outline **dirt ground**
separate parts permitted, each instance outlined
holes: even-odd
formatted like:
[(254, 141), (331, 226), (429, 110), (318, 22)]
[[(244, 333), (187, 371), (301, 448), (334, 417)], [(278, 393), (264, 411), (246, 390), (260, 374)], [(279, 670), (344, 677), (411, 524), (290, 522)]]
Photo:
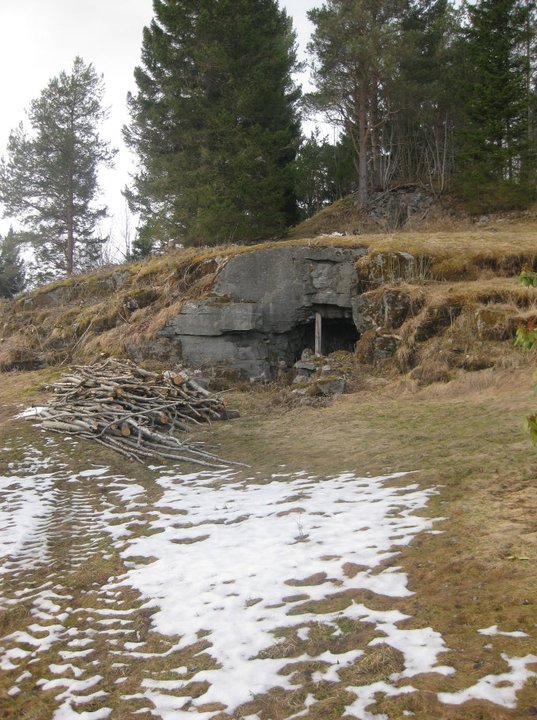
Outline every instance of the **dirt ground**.
[[(442, 533), (419, 536), (397, 556), (397, 564), (405, 569), (413, 595), (398, 601), (398, 610), (409, 615), (408, 627), (431, 627), (442, 635), (449, 650), (441, 660), (457, 669), (456, 676), (422, 675), (411, 681), (418, 691), (410, 696), (383, 697), (367, 710), (393, 719), (411, 716), (424, 720), (439, 718), (464, 720), (521, 718), (537, 716), (537, 678), (531, 677), (518, 694), (518, 708), (508, 709), (475, 699), (460, 706), (439, 704), (437, 692), (461, 690), (487, 675), (506, 672), (507, 666), (501, 655), (520, 656), (535, 652), (537, 629), (537, 454), (524, 431), (524, 417), (536, 409), (537, 401), (532, 392), (534, 359), (528, 356), (518, 367), (460, 374), (449, 383), (436, 383), (420, 389), (404, 379), (365, 378), (358, 392), (337, 397), (324, 406), (289, 406), (275, 386), (226, 393), (228, 405), (241, 411), (241, 418), (198, 430), (193, 438), (217, 446), (221, 456), (247, 463), (259, 474), (268, 476), (284, 464), (289, 472), (304, 470), (322, 477), (348, 470), (362, 476), (408, 471), (421, 486), (437, 488), (426, 513), (439, 518), (436, 528)], [(41, 386), (57, 374), (57, 370), (32, 373), (5, 373), (0, 382), (0, 446), (13, 437), (40, 442), (30, 423), (12, 418), (21, 405), (40, 404), (47, 397)], [(365, 684), (384, 679), (398, 665), (396, 656), (378, 651), (345, 676), (346, 684)], [(255, 699), (233, 717), (239, 718), (255, 713), (265, 720), (292, 716), (292, 698), (276, 693)], [(323, 720), (340, 717), (349, 699), (336, 683), (332, 688), (311, 688), (306, 677), (302, 689), (324, 699), (323, 709), (301, 716)], [(4, 707), (4, 717), (49, 720), (52, 705), (35, 705), (10, 715), (7, 709), (14, 707), (0, 679), (0, 707)], [(144, 482), (149, 481), (149, 471), (104, 451), (99, 459)], [(92, 456), (93, 448), (82, 442), (67, 462), (82, 468)], [(524, 631), (528, 637), (483, 637), (476, 630), (495, 625), (503, 631)], [(363, 591), (353, 597), (381, 610), (383, 599)], [(11, 457), (0, 456), (0, 474), (7, 471)], [(129, 718), (135, 706), (113, 716)]]

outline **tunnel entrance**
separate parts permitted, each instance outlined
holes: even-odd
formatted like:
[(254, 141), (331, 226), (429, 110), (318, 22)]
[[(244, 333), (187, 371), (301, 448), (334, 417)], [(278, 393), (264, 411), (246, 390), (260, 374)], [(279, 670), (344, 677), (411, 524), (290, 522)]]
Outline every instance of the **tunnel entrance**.
[(333, 310), (330, 314), (320, 310), (316, 312), (317, 317), (308, 322), (305, 327), (304, 348), (308, 348), (315, 352), (316, 350), (322, 355), (327, 355), (338, 350), (353, 352), (356, 344), (360, 337), (358, 332), (351, 317), (333, 317)]

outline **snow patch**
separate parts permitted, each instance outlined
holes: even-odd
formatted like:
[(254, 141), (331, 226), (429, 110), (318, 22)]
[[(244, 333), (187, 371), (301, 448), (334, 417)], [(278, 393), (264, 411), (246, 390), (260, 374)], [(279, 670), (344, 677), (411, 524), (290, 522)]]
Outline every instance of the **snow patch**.
[[(179, 636), (181, 649), (195, 643), (202, 628), (210, 645), (205, 652), (212, 656), (218, 668), (196, 672), (192, 680), (210, 683), (209, 690), (192, 704), (224, 703), (229, 712), (252, 697), (276, 687), (291, 688), (293, 684), (280, 671), (290, 663), (316, 660), (326, 664), (317, 679), (338, 682), (338, 671), (364, 654), (362, 649), (339, 655), (331, 653), (295, 658), (278, 657), (275, 628), (287, 627), (306, 640), (310, 623), (330, 623), (344, 617), (375, 624), (380, 636), (373, 643), (386, 642), (403, 653), (406, 668), (400, 677), (410, 677), (419, 672), (453, 672), (436, 664), (438, 654), (446, 650), (442, 638), (431, 629), (402, 630), (396, 625), (407, 617), (397, 611), (376, 612), (356, 602), (341, 611), (318, 613), (309, 606), (349, 589), (363, 589), (390, 597), (409, 596), (406, 576), (399, 567), (377, 568), (420, 532), (433, 529), (433, 520), (415, 514), (426, 506), (432, 491), (423, 491), (414, 483), (399, 488), (387, 482), (402, 475), (358, 479), (352, 472), (321, 480), (303, 473), (279, 477), (265, 484), (235, 483), (231, 472), (216, 473), (164, 474), (158, 479), (164, 494), (152, 508), (154, 516), (148, 523), (151, 533), (141, 537), (128, 536), (121, 547), (122, 558), (143, 557), (155, 559), (149, 564), (133, 564), (118, 584), (134, 587), (147, 600), (145, 607), (156, 608), (151, 621), (162, 635)], [(350, 562), (362, 568), (350, 578), (344, 568)], [(146, 697), (157, 703), (158, 688), (146, 688)], [(264, 653), (275, 645), (276, 657), (264, 658)], [(182, 710), (178, 698), (171, 701), (175, 712)], [(307, 602), (288, 598), (307, 594)], [(117, 539), (117, 527), (113, 526), (110, 533)]]
[(501, 631), (499, 630), (497, 625), (494, 625), (484, 629), (478, 629), (478, 633), (488, 636), (502, 636), (513, 637), (517, 638), (528, 637), (528, 634), (522, 631), (511, 631), (513, 632)]
[(473, 699), (484, 700), (509, 708), (516, 708), (516, 694), (522, 688), (529, 678), (537, 677), (537, 672), (528, 669), (527, 665), (537, 663), (537, 655), (527, 655), (523, 657), (512, 657), (502, 654), (502, 659), (509, 665), (510, 671), (496, 675), (488, 675), (481, 679), (474, 685), (464, 690), (451, 693), (439, 693), (438, 697), (442, 703), (458, 705)]

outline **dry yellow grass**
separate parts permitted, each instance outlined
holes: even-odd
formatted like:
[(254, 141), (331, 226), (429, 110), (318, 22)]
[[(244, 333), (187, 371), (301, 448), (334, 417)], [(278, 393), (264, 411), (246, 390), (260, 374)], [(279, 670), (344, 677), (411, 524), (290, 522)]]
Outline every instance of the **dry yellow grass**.
[[(514, 656), (534, 652), (534, 629), (537, 622), (537, 536), (535, 487), (537, 462), (522, 426), (523, 417), (535, 407), (530, 389), (535, 357), (517, 352), (519, 364), (471, 373), (458, 371), (450, 383), (434, 383), (422, 388), (410, 378), (368, 376), (357, 393), (340, 397), (326, 407), (287, 407), (273, 402), (273, 387), (232, 393), (229, 402), (243, 411), (241, 419), (199, 430), (194, 438), (219, 445), (223, 454), (249, 463), (265, 478), (285, 464), (289, 472), (304, 469), (321, 477), (349, 469), (359, 475), (409, 470), (419, 485), (438, 488), (427, 512), (446, 519), (437, 525), (443, 534), (419, 536), (394, 559), (407, 570), (412, 596), (397, 600), (397, 608), (410, 616), (407, 628), (432, 627), (442, 634), (449, 650), (441, 659), (458, 670), (454, 678), (426, 675), (411, 679), (418, 692), (393, 698), (380, 696), (368, 710), (395, 718), (403, 717), (403, 711), (413, 712), (417, 720), (504, 720), (526, 717), (537, 704), (537, 686), (530, 680), (520, 693), (517, 711), (475, 701), (459, 707), (440, 705), (435, 693), (462, 689), (488, 674), (505, 671), (502, 651)], [(380, 610), (393, 608), (393, 601), (365, 591), (352, 591), (318, 603), (319, 621), (302, 641), (289, 629), (266, 655), (289, 658), (289, 671), (297, 688), (256, 697), (235, 712), (234, 719), (257, 713), (260, 717), (283, 718), (302, 709), (305, 698), (311, 693), (318, 703), (306, 716), (312, 720), (335, 720), (354, 699), (346, 688), (386, 679), (402, 668), (399, 652), (382, 645), (366, 647), (372, 636), (370, 626), (342, 618), (339, 636), (323, 623), (323, 613), (346, 606), (353, 600)], [(50, 371), (35, 373), (11, 373), (1, 386), (2, 436), (7, 440), (24, 432), (27, 444), (39, 442), (29, 425), (9, 420), (19, 402), (43, 402), (42, 383), (50, 377)], [(312, 673), (319, 667), (293, 660), (306, 653), (343, 652), (358, 647), (367, 649), (362, 659), (340, 673), (341, 682), (312, 682)], [(117, 558), (92, 564), (71, 575), (74, 601), (83, 606), (92, 582), (119, 569)], [(36, 720), (50, 720), (53, 699), (36, 690), (13, 707), (13, 712), (33, 712)], [(503, 638), (492, 647), (476, 630), (496, 624), (505, 630), (523, 629), (530, 637), (519, 639)], [(81, 470), (94, 458), (92, 446), (81, 442), (76, 450), (70, 449), (64, 458), (73, 470)], [(138, 709), (137, 703), (112, 694), (113, 717), (128, 718)], [(150, 472), (133, 464), (126, 471), (151, 492)], [(152, 636), (147, 617), (139, 613), (139, 632), (156, 648), (161, 639)], [(201, 645), (169, 659), (170, 667), (189, 663)], [(125, 461), (110, 454), (100, 460), (111, 465), (112, 471), (125, 472)], [(121, 693), (136, 685), (138, 669), (132, 666)], [(7, 630), (27, 621), (23, 616), (5, 618)], [(113, 675), (103, 647), (101, 655), (93, 656)], [(289, 595), (305, 592), (290, 579)], [(206, 662), (199, 654), (194, 663)]]
[[(185, 299), (202, 297), (210, 294), (218, 268), (236, 254), (256, 251), (282, 244), (288, 246), (319, 246), (366, 247), (368, 252), (357, 264), (361, 283), (367, 288), (383, 283), (416, 283), (426, 288), (426, 304), (454, 303), (471, 304), (510, 303), (519, 308), (521, 320), (528, 311), (531, 317), (534, 290), (518, 287), (515, 279), (523, 264), (535, 265), (537, 255), (537, 228), (525, 218), (517, 222), (507, 222), (473, 231), (416, 232), (338, 237), (301, 238), (250, 246), (232, 246), (176, 250), (143, 262), (103, 269), (91, 274), (58, 281), (14, 300), (0, 304), (0, 369), (37, 367), (41, 364), (92, 360), (101, 353), (119, 355), (143, 355), (149, 351), (156, 332), (177, 312)], [(412, 255), (410, 260), (400, 252)]]

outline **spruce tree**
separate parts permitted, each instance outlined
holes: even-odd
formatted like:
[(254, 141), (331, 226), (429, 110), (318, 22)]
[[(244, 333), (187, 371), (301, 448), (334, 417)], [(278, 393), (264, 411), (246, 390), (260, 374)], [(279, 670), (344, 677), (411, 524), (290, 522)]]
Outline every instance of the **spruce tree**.
[(4, 239), (0, 237), (0, 297), (10, 298), (24, 289), (26, 283), (25, 266), (19, 252), (20, 240), (11, 227)]
[(526, 0), (480, 0), (477, 4), (468, 8), (470, 23), (466, 36), (465, 58), (468, 72), (467, 81), (464, 85), (464, 115), (460, 133), (459, 167), (464, 195), (477, 211), (500, 204), (508, 207), (524, 203), (532, 193), (531, 178), (533, 165), (530, 161), (532, 146), (530, 128), (530, 89), (528, 81), (530, 60), (527, 50), (531, 43), (531, 34), (535, 32), (529, 21), (533, 3)]
[(412, 0), (403, 14), (401, 28), (403, 41), (397, 74), (390, 84), (388, 90), (398, 111), (388, 125), (386, 136), (392, 138), (391, 144), (386, 143), (392, 162), (394, 178), (400, 181), (410, 180), (428, 184), (433, 190), (441, 192), (446, 188), (453, 170), (453, 135), (458, 116), (458, 87), (460, 83), (460, 76), (456, 61), (457, 49), (461, 31), (461, 17), (449, 0)]
[(94, 204), (98, 194), (97, 172), (101, 163), (110, 164), (114, 153), (98, 133), (99, 126), (107, 114), (102, 105), (104, 90), (102, 77), (98, 75), (92, 65), (87, 65), (77, 56), (70, 73), (63, 72), (51, 80), (37, 99), (32, 102), (28, 114), (30, 132), (21, 124), (10, 135), (6, 156), (0, 163), (0, 200), (5, 206), (5, 216), (19, 219), (29, 241), (33, 244), (36, 260), (36, 280), (43, 281), (91, 267), (98, 261), (105, 238), (96, 237), (95, 227), (98, 221), (106, 216), (106, 207)]
[(352, 144), (347, 136), (341, 136), (335, 144), (329, 143), (326, 137), (322, 138), (317, 128), (309, 137), (303, 140), (296, 159), (297, 191), (297, 196), (302, 218), (310, 217), (338, 199), (350, 193), (354, 188), (355, 173), (352, 158)]
[(290, 75), (295, 66), (294, 36), (289, 19), (274, 0), (154, 0), (155, 17), (143, 34), (142, 65), (134, 71), (138, 92), (128, 98), (132, 121), (124, 133), (128, 145), (139, 155), (141, 168), (126, 193), (132, 208), (141, 215), (140, 246), (165, 245), (171, 238), (192, 245), (227, 241), (244, 242), (258, 240), (280, 234), (297, 218), (292, 165), (300, 137), (295, 105), (298, 97)]

